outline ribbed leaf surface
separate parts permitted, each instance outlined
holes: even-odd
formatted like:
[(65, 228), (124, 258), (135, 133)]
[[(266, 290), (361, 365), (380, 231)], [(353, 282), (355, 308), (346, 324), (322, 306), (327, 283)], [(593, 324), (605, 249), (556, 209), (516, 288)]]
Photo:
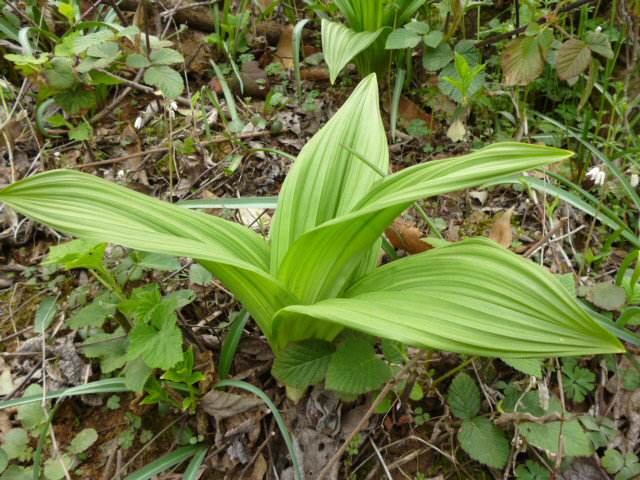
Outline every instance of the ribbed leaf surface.
[[(378, 88), (375, 76), (371, 75), (362, 81), (340, 109), (321, 130), (317, 132), (301, 151), (286, 179), (278, 198), (278, 206), (272, 223), (271, 238), (272, 245), (271, 270), (275, 274), (290, 245), (303, 234), (318, 225), (350, 211), (371, 189), (380, 176), (374, 169), (384, 172), (388, 171), (388, 148), (379, 110)], [(371, 166), (361, 160), (353, 152), (364, 157)], [(370, 245), (360, 253), (366, 254)]]
[(300, 336), (319, 319), (418, 347), (492, 357), (537, 357), (622, 352), (623, 348), (619, 341), (590, 317), (554, 276), (544, 269), (504, 249), (487, 239), (474, 239), (439, 248), (393, 262), (364, 277), (346, 292), (348, 297), (325, 300), (312, 305), (289, 306), (277, 315), (274, 330), (277, 346), (291, 337)]
[(361, 52), (374, 43), (383, 30), (382, 28), (375, 31), (367, 31), (357, 32), (338, 23), (332, 22), (322, 18), (321, 30), (322, 38), (322, 46), (324, 57), (329, 69), (331, 83), (334, 83), (341, 70), (355, 57)]
[(0, 191), (0, 200), (22, 213), (65, 233), (86, 239), (116, 243), (138, 250), (195, 258), (215, 274), (247, 307), (266, 334), (270, 335), (270, 323), (273, 313), (293, 300), (279, 282), (268, 274), (269, 256), (268, 244), (251, 230), (220, 218), (185, 209), (160, 201), (93, 176), (73, 171), (57, 170), (46, 172), (20, 181)]
[(370, 247), (399, 214), (416, 200), (448, 192), (476, 186), (497, 178), (543, 166), (570, 157), (572, 152), (543, 146), (515, 143), (500, 143), (460, 157), (435, 161), (405, 169), (378, 182), (370, 192), (349, 213), (327, 222), (301, 236), (290, 248), (277, 275), (296, 296), (306, 303), (337, 296), (347, 284), (355, 267), (354, 255)]

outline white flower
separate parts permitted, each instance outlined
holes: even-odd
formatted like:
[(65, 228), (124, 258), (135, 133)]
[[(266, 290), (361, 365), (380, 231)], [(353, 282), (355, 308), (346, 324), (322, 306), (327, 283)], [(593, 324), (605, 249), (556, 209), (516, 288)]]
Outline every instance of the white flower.
[(134, 128), (138, 130), (143, 127), (143, 120), (142, 116), (139, 116), (135, 119), (134, 124)]
[(603, 185), (606, 179), (606, 172), (599, 167), (595, 166), (590, 169), (586, 174), (594, 183), (594, 184), (599, 186)]
[(636, 188), (640, 183), (640, 176), (636, 173), (632, 173), (630, 177), (630, 185), (634, 188)]
[(595, 32), (598, 33), (602, 32), (602, 28), (603, 27), (599, 26), (597, 28), (596, 26)]
[(176, 102), (174, 101), (172, 101), (169, 106), (170, 110), (176, 111), (178, 110), (178, 106)]

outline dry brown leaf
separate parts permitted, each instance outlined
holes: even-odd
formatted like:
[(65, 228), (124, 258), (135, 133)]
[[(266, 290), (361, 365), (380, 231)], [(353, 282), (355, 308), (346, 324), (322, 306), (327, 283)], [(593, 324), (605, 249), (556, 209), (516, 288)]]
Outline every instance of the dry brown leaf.
[(219, 420), (235, 416), (257, 407), (263, 405), (262, 401), (256, 397), (229, 393), (217, 389), (213, 389), (204, 396), (201, 401), (201, 406), (205, 412)]
[(255, 462), (251, 477), (252, 480), (262, 480), (264, 479), (268, 469), (268, 465), (266, 460), (262, 454), (259, 454)]
[(422, 232), (414, 225), (402, 219), (398, 219), (384, 232), (387, 238), (394, 248), (405, 250), (407, 253), (414, 254), (422, 252), (431, 249), (431, 245), (422, 240)]
[(513, 236), (511, 222), (512, 215), (515, 207), (511, 207), (497, 217), (493, 224), (489, 234), (489, 238), (504, 247), (508, 249), (511, 245), (513, 240)]
[(435, 128), (432, 116), (425, 112), (421, 107), (405, 96), (402, 96), (399, 101), (398, 110), (399, 124), (405, 128), (409, 126), (413, 120), (423, 120), (432, 130)]
[(293, 58), (293, 26), (289, 25), (282, 30), (274, 56), (283, 67), (287, 69), (293, 69), (294, 65)]

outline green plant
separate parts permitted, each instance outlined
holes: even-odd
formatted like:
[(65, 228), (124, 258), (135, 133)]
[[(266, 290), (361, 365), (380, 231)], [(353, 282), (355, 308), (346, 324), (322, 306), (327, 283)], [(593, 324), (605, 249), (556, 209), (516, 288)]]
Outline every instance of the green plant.
[(322, 19), (322, 45), (325, 58), (330, 71), (331, 83), (335, 81), (341, 70), (353, 59), (358, 69), (362, 76), (373, 73), (383, 76), (390, 66), (391, 52), (386, 49), (387, 38), (392, 31), (400, 25), (404, 25), (419, 8), (424, 4), (425, 0), (339, 0), (334, 3), (345, 17), (349, 27), (330, 21), (325, 18)]
[[(614, 336), (597, 323), (552, 274), (485, 239), (471, 239), (434, 249), (376, 268), (382, 233), (399, 214), (418, 199), (468, 187), (569, 158), (571, 152), (537, 145), (506, 143), (493, 145), (460, 157), (421, 164), (384, 177), (389, 168), (386, 138), (380, 118), (376, 78), (372, 75), (363, 80), (340, 110), (303, 148), (283, 185), (268, 242), (247, 228), (225, 220), (165, 203), (86, 174), (63, 170), (47, 172), (15, 183), (0, 192), (0, 199), (14, 209), (62, 231), (95, 242), (110, 241), (136, 249), (197, 259), (230, 289), (245, 306), (276, 353), (276, 369), (302, 347), (306, 350), (299, 372), (281, 375), (279, 379), (300, 389), (318, 380), (323, 372), (331, 373), (332, 387), (339, 391), (350, 389), (338, 379), (350, 377), (340, 370), (353, 368), (345, 358), (345, 342), (357, 342), (358, 362), (377, 366), (373, 335), (419, 347), (484, 356), (515, 357), (540, 357), (622, 352), (624, 348)], [(378, 365), (376, 382), (362, 381), (368, 389), (385, 376)], [(144, 319), (142, 329), (158, 328)], [(349, 334), (345, 329), (361, 331), (360, 335)]]

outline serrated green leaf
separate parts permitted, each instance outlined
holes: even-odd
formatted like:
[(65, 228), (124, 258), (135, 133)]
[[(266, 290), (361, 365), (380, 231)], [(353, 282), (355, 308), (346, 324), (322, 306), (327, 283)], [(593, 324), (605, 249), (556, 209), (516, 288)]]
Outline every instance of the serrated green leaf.
[(505, 84), (510, 86), (517, 85), (526, 85), (530, 83), (541, 75), (544, 69), (544, 62), (537, 37), (523, 36), (511, 41), (506, 47), (501, 57), (502, 67), (505, 78)]
[(513, 358), (511, 359), (502, 359), (503, 362), (515, 369), (521, 372), (531, 376), (538, 377), (538, 378), (542, 377), (542, 367), (543, 361), (540, 359), (528, 358), (521, 358), (519, 359)]
[(57, 57), (51, 60), (51, 68), (43, 72), (48, 84), (54, 89), (59, 90), (67, 89), (73, 86), (75, 79), (73, 72), (73, 59)]
[(460, 373), (453, 380), (448, 390), (447, 401), (452, 412), (456, 417), (464, 420), (473, 418), (479, 413), (481, 405), (481, 393), (475, 381), (466, 373)]
[(336, 349), (333, 344), (321, 340), (311, 339), (305, 341), (290, 345), (275, 359), (272, 369), (272, 374), (279, 380), (289, 386), (302, 390), (323, 380), (327, 372), (330, 360)]
[(336, 22), (332, 22), (324, 18), (321, 22), (322, 49), (330, 74), (330, 82), (334, 83), (342, 69), (355, 57), (361, 52), (374, 43), (383, 30), (357, 32)]
[(556, 59), (556, 68), (559, 78), (563, 80), (567, 80), (576, 77), (585, 71), (591, 62), (592, 57), (590, 48), (586, 43), (577, 39), (573, 38), (564, 42), (558, 51)]
[(607, 449), (604, 455), (601, 460), (602, 462), (602, 466), (606, 469), (609, 474), (615, 474), (619, 471), (624, 467), (624, 458), (622, 454), (617, 450), (613, 449)]
[(57, 305), (57, 297), (51, 296), (44, 299), (40, 304), (36, 312), (34, 328), (34, 331), (41, 334), (45, 332), (52, 322), (58, 310)]
[(401, 364), (405, 362), (407, 358), (406, 346), (401, 343), (386, 339), (382, 339), (381, 344), (383, 351), (384, 355), (388, 362), (397, 364)]
[(158, 66), (152, 66), (147, 69), (144, 74), (144, 82), (157, 88), (161, 91), (166, 98), (171, 99), (177, 98), (184, 91), (184, 82), (182, 76), (175, 70), (165, 65), (160, 65)]
[(488, 419), (484, 417), (477, 417), (472, 419), (464, 420), (457, 436), (458, 441), (467, 454), (476, 461), (494, 468), (500, 469), (505, 466), (509, 457), (510, 448), (509, 443), (503, 431), (498, 428)]
[(403, 28), (393, 30), (386, 39), (385, 48), (389, 50), (398, 49), (416, 48), (422, 37), (416, 32)]
[(162, 321), (162, 325), (158, 328), (149, 324), (139, 323), (135, 325), (129, 333), (129, 347), (127, 353), (127, 359), (131, 361), (141, 356), (149, 367), (167, 370), (179, 363), (183, 358), (182, 343), (182, 335), (181, 331), (176, 324), (178, 318), (173, 314), (165, 317)]
[(100, 361), (101, 371), (104, 373), (110, 373), (122, 367), (126, 362), (126, 355), (128, 344), (128, 340), (123, 330), (119, 328), (112, 333), (101, 333), (90, 336), (82, 345), (82, 351), (85, 356), (89, 358), (98, 358)]
[(158, 284), (153, 283), (142, 287), (135, 288), (129, 297), (118, 304), (118, 309), (127, 317), (132, 318), (139, 322), (148, 322), (154, 311), (162, 303), (162, 296)]
[(87, 327), (101, 327), (107, 319), (115, 314), (116, 308), (118, 303), (118, 299), (114, 295), (109, 292), (105, 292), (95, 298), (92, 302), (76, 311), (67, 321), (67, 325), (71, 328), (76, 329)]
[(98, 439), (98, 435), (96, 430), (92, 428), (85, 428), (76, 435), (72, 440), (69, 446), (69, 452), (77, 455), (85, 451), (91, 447)]
[(76, 126), (70, 129), (68, 135), (71, 140), (81, 141), (85, 141), (90, 139), (93, 133), (93, 130), (91, 126), (88, 122), (83, 121)]
[(83, 86), (78, 86), (78, 87), (61, 92), (54, 96), (55, 102), (67, 112), (74, 115), (89, 110), (95, 106), (96, 102), (95, 94), (91, 91), (85, 90)]
[(573, 420), (565, 422), (561, 429), (561, 421), (542, 424), (530, 423), (524, 423), (520, 425), (520, 431), (530, 444), (536, 447), (549, 452), (553, 454), (557, 454), (559, 450), (559, 445), (561, 430), (564, 443), (563, 448), (563, 454), (569, 456), (589, 456), (593, 454), (594, 448), (588, 436), (583, 430), (578, 420)]
[(145, 68), (151, 65), (151, 63), (148, 58), (144, 55), (138, 53), (134, 53), (127, 56), (126, 61), (127, 66), (138, 69)]
[(103, 265), (104, 253), (108, 243), (94, 241), (83, 239), (77, 239), (54, 246), (51, 246), (47, 257), (43, 264), (46, 265), (59, 265), (68, 270), (75, 268), (85, 268), (97, 270), (101, 269)]
[(350, 337), (343, 343), (331, 357), (326, 376), (326, 388), (352, 395), (362, 394), (378, 388), (391, 378), (391, 371), (388, 365), (376, 356), (373, 346), (366, 340), (354, 337)]
[(183, 56), (177, 51), (173, 49), (169, 48), (159, 48), (161, 49), (152, 50), (150, 56), (151, 63), (155, 65), (169, 65), (183, 62), (184, 60)]
[(181, 264), (176, 257), (157, 253), (145, 252), (132, 252), (132, 258), (137, 265), (144, 268), (162, 271), (175, 271), (181, 268)]
[(124, 370), (124, 378), (126, 387), (135, 392), (142, 392), (147, 381), (153, 372), (153, 369), (147, 365), (142, 357), (140, 357), (127, 363)]

